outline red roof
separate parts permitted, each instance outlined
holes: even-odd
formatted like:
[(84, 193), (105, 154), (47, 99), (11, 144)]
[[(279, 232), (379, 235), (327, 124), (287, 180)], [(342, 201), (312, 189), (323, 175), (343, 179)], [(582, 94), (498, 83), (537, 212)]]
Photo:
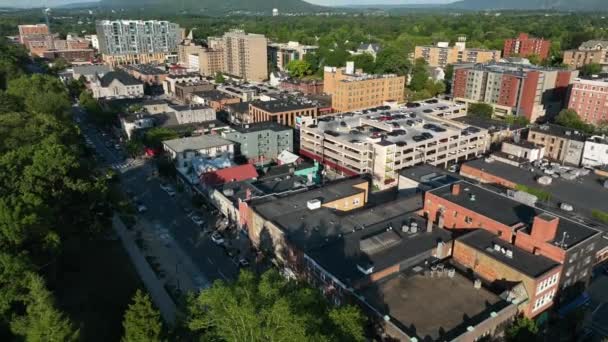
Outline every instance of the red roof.
[(204, 184), (211, 185), (219, 185), (227, 183), (247, 180), (257, 178), (258, 174), (255, 168), (252, 164), (246, 164), (237, 166), (218, 170), (206, 173), (202, 175), (202, 180)]

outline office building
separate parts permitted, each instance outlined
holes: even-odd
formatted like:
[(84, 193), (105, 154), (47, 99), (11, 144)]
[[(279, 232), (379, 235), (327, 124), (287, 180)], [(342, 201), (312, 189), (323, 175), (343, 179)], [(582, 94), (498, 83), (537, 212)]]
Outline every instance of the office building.
[(147, 20), (149, 21), (133, 20), (104, 20), (96, 22), (96, 27), (99, 44), (99, 49), (103, 56), (104, 63), (111, 65), (128, 64), (133, 64), (164, 63), (168, 56), (177, 52), (179, 43), (181, 42), (181, 31), (178, 25), (167, 21)]
[(332, 106), (335, 111), (344, 112), (369, 108), (383, 105), (387, 101), (402, 102), (404, 98), (405, 77), (392, 74), (376, 75), (362, 73), (362, 70), (355, 70), (354, 62), (347, 62), (346, 68), (325, 67), (323, 85), (325, 93), (332, 96)]
[(268, 56), (270, 64), (281, 71), (285, 71), (289, 62), (296, 60), (303, 60), (305, 55), (309, 53), (314, 52), (318, 49), (318, 46), (308, 45), (303, 45), (297, 42), (291, 41), (287, 43), (272, 43), (268, 44)]
[(233, 130), (222, 132), (222, 137), (238, 144), (238, 148), (240, 155), (244, 157), (252, 164), (266, 164), (277, 161), (278, 155), (284, 151), (293, 151), (293, 129), (274, 122), (264, 122), (255, 124), (248, 124), (240, 126), (233, 126)]
[(570, 93), (568, 104), (568, 108), (576, 111), (581, 120), (588, 124), (597, 125), (608, 121), (608, 79), (597, 79), (593, 80), (583, 79), (576, 79), (573, 83)]
[(539, 56), (541, 60), (547, 59), (549, 56), (551, 42), (542, 38), (531, 37), (525, 33), (519, 33), (519, 37), (505, 40), (503, 51), (503, 57), (508, 58), (506, 57), (516, 56), (525, 58), (534, 55)]
[(438, 67), (445, 68), (448, 64), (467, 63), (483, 63), (500, 60), (501, 52), (498, 50), (494, 50), (470, 48), (466, 48), (466, 40), (464, 37), (460, 37), (458, 42), (456, 42), (454, 46), (449, 47), (449, 42), (440, 42), (433, 46), (415, 46), (414, 59), (422, 58), (428, 63), (430, 67)]
[(578, 49), (568, 50), (564, 51), (563, 60), (563, 64), (573, 68), (579, 68), (585, 65), (593, 63), (600, 64), (604, 70), (608, 70), (608, 41), (598, 40), (590, 40), (581, 44)]
[(562, 108), (566, 105), (565, 101), (568, 88), (574, 81), (579, 71), (539, 67), (530, 65), (511, 63), (489, 63), (487, 64), (463, 64), (455, 66), (452, 84), (452, 93), (456, 102), (473, 103), (483, 102), (493, 106), (495, 115), (502, 116), (524, 116), (531, 122), (535, 122), (539, 118), (546, 115), (550, 117), (557, 115)]
[(328, 169), (339, 174), (352, 175), (368, 173), (373, 176), (374, 185), (380, 188), (387, 188), (397, 185), (398, 171), (411, 166), (424, 163), (441, 166), (448, 166), (483, 154), (489, 147), (490, 141), (486, 130), (442, 118), (437, 115), (454, 111), (464, 111), (464, 106), (452, 104), (439, 103), (413, 108), (402, 108), (390, 111), (379, 110), (360, 113), (349, 113), (339, 116), (326, 116), (318, 119), (316, 124), (300, 127), (300, 154), (323, 163)]

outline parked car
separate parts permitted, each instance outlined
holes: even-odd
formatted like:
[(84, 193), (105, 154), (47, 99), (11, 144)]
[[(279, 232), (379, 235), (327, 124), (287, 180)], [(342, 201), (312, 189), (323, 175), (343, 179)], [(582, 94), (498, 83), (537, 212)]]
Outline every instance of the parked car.
[(238, 262), (240, 267), (248, 267), (250, 265), (248, 260), (244, 257), (240, 257)]
[(222, 245), (224, 243), (224, 239), (223, 238), (220, 234), (216, 232), (211, 235), (211, 239), (214, 243), (218, 245)]
[(197, 225), (199, 226), (203, 226), (205, 222), (202, 218), (196, 215), (192, 215), (194, 216), (191, 216), (191, 220)]
[(144, 213), (148, 210), (146, 206), (142, 203), (140, 202), (136, 202), (136, 206), (138, 213)]
[(560, 205), (560, 209), (564, 211), (571, 212), (574, 210), (573, 206), (571, 204), (565, 203), (561, 203)]

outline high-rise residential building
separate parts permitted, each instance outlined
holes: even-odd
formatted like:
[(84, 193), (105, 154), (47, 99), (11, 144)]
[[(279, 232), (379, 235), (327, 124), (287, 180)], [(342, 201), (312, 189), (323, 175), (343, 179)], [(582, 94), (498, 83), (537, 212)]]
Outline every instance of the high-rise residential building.
[(562, 69), (539, 67), (527, 64), (503, 63), (490, 63), (486, 64), (464, 64), (455, 66), (452, 87), (452, 91), (455, 101), (470, 103), (484, 102), (493, 106), (495, 114), (499, 116), (517, 115), (526, 117), (530, 122), (534, 122), (540, 117), (545, 115), (554, 116), (565, 106), (564, 102), (568, 88), (578, 75), (578, 71), (574, 71)]
[(465, 63), (483, 63), (491, 61), (498, 61), (501, 56), (501, 52), (498, 50), (494, 50), (470, 48), (466, 48), (466, 40), (464, 37), (460, 37), (458, 41), (454, 45), (450, 47), (448, 42), (440, 42), (435, 45), (415, 46), (414, 59), (422, 58), (432, 67), (438, 67), (445, 68), (448, 64)]
[(603, 69), (608, 69), (608, 41), (602, 40), (590, 40), (581, 44), (578, 49), (568, 50), (564, 51), (563, 63), (571, 67), (579, 68), (585, 65), (594, 63), (602, 65)]
[(519, 37), (505, 40), (503, 51), (503, 57), (510, 57), (516, 55), (520, 57), (528, 57), (532, 55), (538, 55), (542, 59), (548, 58), (551, 46), (551, 42), (542, 38), (531, 37), (525, 33), (519, 33)]
[(287, 65), (290, 62), (294, 60), (302, 60), (306, 54), (317, 50), (319, 46), (303, 45), (297, 42), (291, 41), (287, 43), (270, 43), (268, 46), (268, 52), (270, 64), (279, 70), (284, 71)]
[(219, 49), (223, 50), (223, 59), (224, 61), (223, 72), (229, 75), (251, 81), (265, 81), (268, 77), (268, 72), (267, 39), (264, 35), (258, 34), (248, 34), (241, 30), (232, 30), (227, 32), (220, 38), (211, 37), (209, 40), (213, 42), (209, 44), (211, 49)]
[(394, 101), (398, 102), (403, 101), (404, 93), (405, 77), (392, 74), (375, 75), (362, 73), (362, 70), (355, 70), (354, 62), (347, 62), (347, 68), (325, 67), (324, 74), (324, 92), (332, 96), (332, 106), (336, 111), (343, 112), (369, 108), (382, 105), (387, 101)]
[(568, 103), (568, 108), (575, 110), (583, 121), (590, 124), (596, 125), (601, 123), (608, 122), (608, 79), (598, 79), (594, 80), (580, 79), (576, 79), (572, 86)]
[(42, 57), (45, 51), (54, 49), (54, 40), (49, 28), (46, 24), (35, 24), (31, 25), (18, 25), (20, 43), (23, 44), (30, 53), (37, 56)]
[(99, 49), (103, 56), (104, 62), (111, 65), (128, 64), (164, 63), (167, 55), (177, 52), (182, 33), (178, 24), (173, 23), (166, 21), (151, 20), (147, 21), (135, 20), (103, 20), (96, 23), (97, 34), (99, 42)]

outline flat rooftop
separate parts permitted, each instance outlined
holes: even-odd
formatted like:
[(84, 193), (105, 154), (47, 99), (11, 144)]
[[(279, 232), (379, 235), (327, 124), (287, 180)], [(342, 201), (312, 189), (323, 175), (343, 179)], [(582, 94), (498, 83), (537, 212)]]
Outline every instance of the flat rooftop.
[(218, 101), (219, 100), (228, 99), (232, 99), (237, 98), (227, 93), (216, 90), (209, 90), (205, 91), (201, 91), (193, 92), (192, 94), (200, 97), (205, 99)]
[(229, 145), (233, 145), (233, 142), (222, 138), (216, 135), (202, 135), (204, 136), (191, 137), (175, 139), (171, 140), (163, 141), (163, 144), (175, 152), (179, 153), (190, 150), (200, 150), (215, 147)]
[(271, 130), (276, 132), (291, 131), (292, 129), (291, 127), (285, 126), (275, 122), (269, 121), (271, 122), (263, 122), (250, 124), (240, 125), (235, 125), (231, 127), (235, 130), (240, 133), (247, 133), (258, 132), (262, 131)]
[(463, 178), (455, 173), (451, 173), (446, 170), (427, 164), (422, 164), (416, 166), (410, 167), (400, 170), (399, 174), (401, 176), (427, 186), (431, 188), (435, 188), (454, 183)]
[(473, 282), (456, 271), (453, 278), (447, 276), (433, 277), (423, 274), (406, 275), (402, 273), (395, 277), (376, 283), (364, 290), (362, 294), (368, 303), (390, 316), (392, 322), (397, 324), (400, 328), (410, 336), (415, 337), (420, 341), (449, 341), (466, 332), (468, 326), (473, 326), (491, 317), (491, 312), (497, 312), (510, 305), (496, 294), (483, 287), (475, 290)]
[(299, 101), (292, 99), (278, 99), (280, 100), (264, 101), (257, 101), (251, 102), (251, 106), (255, 107), (267, 112), (273, 113), (277, 113), (307, 109), (316, 108), (316, 105), (310, 102), (306, 101)]
[[(468, 233), (459, 238), (458, 241), (481, 252), (498, 261), (516, 270), (533, 278), (541, 276), (559, 266), (559, 263), (540, 255), (535, 255), (506, 242), (495, 235), (483, 229), (478, 230)], [(502, 253), (502, 249), (511, 250), (513, 254), (510, 257)], [(496, 250), (497, 245), (501, 250)]]
[(513, 124), (509, 124), (501, 120), (489, 119), (479, 117), (465, 116), (454, 118), (453, 120), (461, 123), (470, 125), (482, 128), (487, 130), (491, 133), (493, 133), (505, 130), (511, 130), (511, 131), (524, 129), (526, 127), (523, 125)]
[(593, 173), (573, 180), (569, 180), (562, 178), (553, 178), (551, 185), (542, 185), (537, 182), (538, 178), (542, 176), (547, 176), (541, 170), (527, 164), (525, 168), (512, 165), (498, 161), (488, 162), (484, 159), (476, 159), (463, 164), (478, 169), (518, 184), (540, 189), (549, 192), (552, 196), (552, 200), (560, 203), (564, 202), (573, 205), (575, 213), (580, 211), (589, 215), (589, 211), (596, 209), (608, 212), (608, 189), (603, 187), (603, 178)]
[(145, 75), (157, 75), (168, 74), (168, 72), (159, 68), (158, 66), (147, 64), (139, 64), (137, 65), (126, 65), (122, 67), (125, 68), (125, 69), (135, 71)]
[(377, 144), (388, 146), (395, 144), (400, 147), (411, 145), (425, 144), (431, 139), (448, 139), (453, 136), (462, 135), (484, 134), (485, 130), (469, 125), (436, 117), (441, 113), (459, 112), (464, 106), (457, 104), (440, 102), (435, 104), (425, 104), (416, 108), (401, 108), (388, 110), (374, 109), (342, 114), (325, 116), (318, 119), (318, 123), (307, 127), (307, 130), (311, 130), (330, 139), (339, 141), (356, 146), (361, 146), (365, 144)]
[(581, 141), (581, 142), (586, 140), (587, 136), (581, 132), (574, 130), (576, 129), (568, 128), (563, 126), (552, 124), (544, 124), (538, 126), (532, 127), (529, 134), (533, 134), (535, 132), (541, 133), (554, 136), (568, 139), (572, 140)]
[[(524, 224), (522, 228), (518, 228), (529, 234), (535, 216), (547, 213), (547, 211), (526, 205), (500, 194), (465, 181), (459, 181), (461, 188), (460, 195), (452, 195), (451, 186), (445, 186), (431, 190), (428, 192), (445, 199), (462, 207), (494, 220), (506, 226), (512, 227), (522, 223)], [(568, 249), (585, 240), (600, 233), (596, 230), (560, 216), (560, 220), (555, 239), (548, 242), (559, 246), (562, 242), (566, 245)]]

